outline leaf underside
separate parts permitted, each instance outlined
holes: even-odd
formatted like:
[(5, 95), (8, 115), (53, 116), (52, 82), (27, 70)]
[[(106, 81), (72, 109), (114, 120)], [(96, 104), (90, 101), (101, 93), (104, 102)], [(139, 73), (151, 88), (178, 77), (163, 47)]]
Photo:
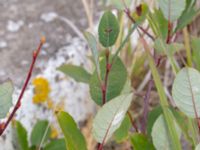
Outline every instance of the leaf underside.
[(122, 95), (117, 97), (113, 99), (109, 102), (104, 105), (103, 106), (98, 112), (93, 122), (93, 134), (96, 140), (101, 143), (104, 141), (105, 142), (109, 139), (116, 130), (117, 129), (119, 128), (123, 120), (130, 105), (132, 98), (132, 94), (127, 95), (126, 93), (126, 95)]
[(200, 114), (200, 103), (199, 98), (200, 100), (200, 73), (196, 70), (192, 68), (183, 68), (177, 75), (174, 81), (172, 89), (172, 94), (174, 101), (179, 109), (188, 116), (194, 118), (196, 117), (195, 111), (196, 109), (197, 113), (198, 117)]
[(0, 85), (0, 119), (5, 118), (8, 113), (10, 108), (11, 108), (12, 104), (12, 96), (14, 88), (12, 82), (10, 81), (8, 81)]

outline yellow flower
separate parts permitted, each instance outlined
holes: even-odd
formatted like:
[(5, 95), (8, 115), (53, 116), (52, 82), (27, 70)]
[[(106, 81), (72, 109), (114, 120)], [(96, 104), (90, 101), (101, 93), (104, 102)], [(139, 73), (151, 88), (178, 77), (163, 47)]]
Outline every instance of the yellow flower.
[(58, 130), (52, 125), (51, 126), (51, 133), (50, 137), (53, 139), (57, 138), (59, 134)]
[(40, 103), (44, 102), (49, 98), (49, 94), (50, 90), (49, 83), (45, 78), (39, 77), (37, 78), (35, 78), (32, 83), (34, 86), (34, 90), (33, 103), (37, 104)]

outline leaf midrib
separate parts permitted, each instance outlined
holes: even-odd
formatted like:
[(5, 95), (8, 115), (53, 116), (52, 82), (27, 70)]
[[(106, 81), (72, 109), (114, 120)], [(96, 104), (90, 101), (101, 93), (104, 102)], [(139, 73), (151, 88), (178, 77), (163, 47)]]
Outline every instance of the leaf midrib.
[(198, 118), (198, 115), (195, 102), (194, 94), (192, 89), (191, 80), (189, 75), (189, 71), (188, 69), (187, 69), (186, 73), (187, 71), (187, 76), (190, 88), (189, 87), (190, 90), (192, 99), (193, 107), (196, 118)]
[[(112, 124), (117, 113), (120, 109), (121, 104), (125, 101), (122, 101), (116, 110), (112, 119), (110, 123), (109, 122), (108, 130), (107, 128), (106, 133), (103, 139), (102, 143), (105, 143), (107, 137), (110, 130)], [(128, 96), (128, 95), (125, 97), (125, 100)]]

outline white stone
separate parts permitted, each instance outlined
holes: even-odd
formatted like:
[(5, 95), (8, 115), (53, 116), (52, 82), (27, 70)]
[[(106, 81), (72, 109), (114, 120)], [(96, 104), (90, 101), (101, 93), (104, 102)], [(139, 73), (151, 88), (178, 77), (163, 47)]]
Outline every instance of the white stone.
[(40, 18), (44, 21), (47, 22), (51, 22), (57, 17), (57, 13), (53, 12), (49, 12), (47, 13), (43, 13)]
[(21, 20), (14, 22), (16, 21), (9, 20), (7, 24), (7, 30), (11, 32), (17, 32), (24, 24), (25, 23)]
[(6, 41), (2, 40), (0, 40), (0, 48), (6, 48), (8, 44), (7, 43)]

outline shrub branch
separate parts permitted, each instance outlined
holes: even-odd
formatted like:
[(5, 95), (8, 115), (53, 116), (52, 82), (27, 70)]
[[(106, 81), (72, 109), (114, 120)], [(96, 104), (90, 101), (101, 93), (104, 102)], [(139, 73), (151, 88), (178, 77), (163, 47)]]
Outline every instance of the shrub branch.
[(28, 74), (24, 83), (23, 87), (19, 96), (17, 102), (14, 107), (12, 112), (11, 113), (8, 117), (8, 119), (4, 122), (0, 124), (0, 136), (2, 135), (11, 121), (15, 115), (18, 109), (19, 109), (21, 105), (21, 101), (25, 91), (32, 75), (33, 69), (35, 65), (35, 63), (40, 52), (42, 47), (45, 42), (45, 38), (43, 37), (42, 37), (39, 45), (37, 49), (37, 50), (34, 51), (32, 57), (32, 62), (29, 69)]

